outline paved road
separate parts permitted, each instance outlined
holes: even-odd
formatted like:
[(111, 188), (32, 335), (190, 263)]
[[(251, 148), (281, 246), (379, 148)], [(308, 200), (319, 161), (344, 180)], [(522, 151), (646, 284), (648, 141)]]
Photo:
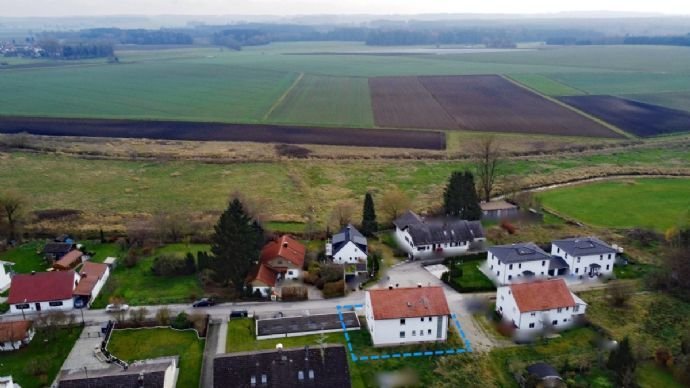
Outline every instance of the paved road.
[(202, 373), (200, 379), (200, 387), (213, 387), (213, 361), (218, 349), (220, 337), (220, 332), (222, 324), (222, 320), (214, 320), (210, 322), (207, 332), (202, 364)]

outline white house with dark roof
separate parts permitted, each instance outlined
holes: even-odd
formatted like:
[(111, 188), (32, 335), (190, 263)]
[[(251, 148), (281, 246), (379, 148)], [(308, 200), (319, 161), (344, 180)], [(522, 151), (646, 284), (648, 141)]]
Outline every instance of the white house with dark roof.
[(446, 341), (450, 312), (445, 295), (442, 287), (429, 287), (373, 289), (367, 291), (365, 299), (365, 314), (374, 346), (387, 345), (397, 345), (414, 343)]
[(546, 252), (535, 244), (530, 242), (506, 245), (494, 246), (489, 248), (487, 254), (486, 269), (490, 271), (492, 276), (498, 284), (509, 284), (515, 282), (532, 280), (536, 278), (542, 278), (567, 275), (568, 271), (568, 265), (563, 259), (553, 256)]
[(3, 291), (9, 287), (11, 282), (11, 272), (10, 268), (14, 265), (14, 263), (0, 260), (0, 291)]
[(347, 225), (338, 233), (333, 235), (332, 239), (326, 243), (326, 255), (333, 260), (334, 264), (359, 264), (363, 263), (366, 271), (366, 266), (368, 254), (368, 245), (367, 240), (353, 225)]
[(548, 328), (557, 330), (571, 327), (585, 312), (587, 304), (570, 291), (563, 279), (552, 279), (523, 283), (519, 283), (497, 288), (496, 305), (496, 312), (502, 316), (503, 321), (509, 323), (516, 329), (523, 331), (536, 331)]
[(396, 228), (395, 233), (395, 238), (399, 247), (406, 252), (411, 259), (422, 259), (436, 257), (448, 257), (460, 255), (466, 253), (473, 244), (485, 241), (484, 231), (479, 221), (470, 221), (455, 219), (448, 219), (426, 220), (409, 210), (393, 222)]
[(613, 268), (619, 249), (606, 243), (595, 237), (585, 237), (581, 238), (572, 238), (552, 241), (551, 255), (561, 258), (567, 263), (570, 269), (570, 274), (578, 277), (585, 276), (593, 277), (598, 276), (609, 276), (613, 273)]

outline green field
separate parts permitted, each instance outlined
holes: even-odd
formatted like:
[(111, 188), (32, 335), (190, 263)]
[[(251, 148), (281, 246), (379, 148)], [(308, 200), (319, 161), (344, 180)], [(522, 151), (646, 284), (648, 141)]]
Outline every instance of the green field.
[(654, 93), (646, 94), (638, 94), (624, 95), (623, 97), (642, 102), (688, 111), (690, 111), (690, 90), (686, 90), (685, 92), (673, 92), (652, 94)]
[(690, 91), (690, 74), (642, 73), (590, 73), (586, 74), (574, 73), (562, 73), (549, 76), (553, 79), (564, 84), (588, 93), (597, 95), (602, 94), (621, 95), (642, 93), (647, 94), (653, 94), (673, 92), (686, 92)]
[(635, 179), (633, 180), (618, 180), (579, 185), (552, 190), (539, 194), (545, 208), (553, 210), (566, 216), (594, 226), (614, 228), (624, 228), (643, 227), (663, 231), (670, 227), (675, 226), (690, 209), (690, 179)]
[(282, 124), (304, 124), (355, 127), (374, 127), (373, 116), (367, 78), (343, 77), (331, 77), (307, 75), (300, 79), (285, 97), (268, 116), (269, 121)]
[(567, 96), (582, 95), (586, 93), (557, 81), (544, 75), (536, 74), (520, 74), (518, 75), (510, 75), (510, 78), (540, 93), (551, 96)]
[(36, 388), (50, 386), (82, 331), (81, 327), (63, 329), (57, 329), (55, 335), (49, 335), (39, 330), (29, 345), (19, 350), (0, 352), (0, 375), (4, 376), (11, 375), (15, 383), (24, 388)]
[(115, 330), (112, 335), (107, 349), (119, 358), (129, 362), (153, 358), (169, 356), (179, 356), (179, 373), (177, 385), (181, 387), (197, 387), (199, 383), (204, 346), (204, 340), (199, 340), (194, 330), (180, 331), (163, 328), (153, 328), (151, 329), (121, 330)]

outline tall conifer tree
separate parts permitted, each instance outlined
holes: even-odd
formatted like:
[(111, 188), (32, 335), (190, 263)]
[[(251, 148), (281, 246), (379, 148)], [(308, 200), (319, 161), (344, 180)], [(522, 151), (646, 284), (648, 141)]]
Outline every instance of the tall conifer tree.
[(372, 236), (378, 229), (377, 219), (373, 199), (371, 195), (369, 192), (367, 192), (364, 199), (362, 218), (361, 229), (362, 233), (366, 236)]

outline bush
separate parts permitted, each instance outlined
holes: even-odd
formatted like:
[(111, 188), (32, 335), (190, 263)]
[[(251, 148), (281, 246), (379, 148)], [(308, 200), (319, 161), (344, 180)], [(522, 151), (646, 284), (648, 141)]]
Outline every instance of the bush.
[(139, 259), (140, 252), (136, 249), (134, 248), (130, 248), (127, 253), (123, 261), (123, 264), (126, 268), (130, 268), (134, 267), (138, 263)]
[(297, 287), (283, 287), (281, 290), (281, 294), (282, 300), (287, 301), (300, 301), (308, 299), (308, 291), (306, 287), (295, 286)]
[(275, 146), (276, 153), (281, 156), (291, 157), (296, 158), (307, 158), (311, 154), (311, 150), (300, 146), (288, 144), (279, 144)]
[(171, 323), (171, 327), (175, 329), (181, 330), (191, 328), (192, 324), (189, 319), (189, 315), (184, 312), (180, 312)]
[(151, 269), (154, 274), (158, 276), (181, 276), (194, 274), (196, 271), (196, 267), (194, 257), (189, 252), (185, 258), (173, 255), (162, 255), (155, 258)]
[(316, 283), (319, 279), (318, 275), (316, 273), (308, 272), (304, 272), (303, 275), (303, 282), (306, 284), (315, 285)]
[(0, 303), (0, 314), (4, 314), (5, 312), (9, 311), (10, 307), (8, 303)]
[(511, 235), (515, 234), (516, 232), (516, 227), (506, 220), (502, 220), (504, 221), (501, 221), (500, 227)]
[(166, 307), (163, 307), (157, 311), (155, 317), (158, 324), (162, 326), (166, 326), (170, 324), (170, 309)]
[(340, 281), (326, 283), (323, 287), (323, 294), (324, 298), (329, 298), (340, 297), (345, 295), (345, 280), (338, 280)]

